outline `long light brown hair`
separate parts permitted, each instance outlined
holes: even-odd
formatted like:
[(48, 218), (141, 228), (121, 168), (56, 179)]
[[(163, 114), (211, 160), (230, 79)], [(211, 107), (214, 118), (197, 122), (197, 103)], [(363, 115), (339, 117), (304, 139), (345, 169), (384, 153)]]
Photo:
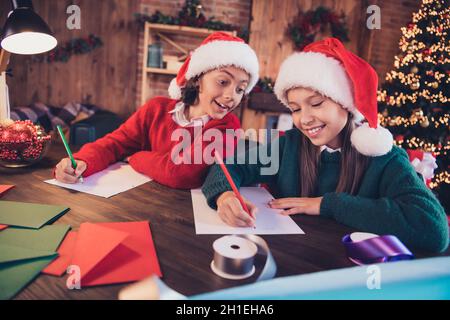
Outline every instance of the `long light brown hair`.
[[(340, 133), (342, 141), (341, 153), (340, 174), (339, 180), (335, 192), (343, 192), (355, 195), (359, 189), (361, 181), (369, 163), (370, 159), (360, 153), (351, 145), (350, 136), (355, 127), (350, 113), (346, 124)], [(300, 197), (312, 197), (316, 192), (319, 168), (320, 156), (320, 147), (313, 145), (309, 139), (303, 134), (301, 134), (299, 150), (300, 186)]]

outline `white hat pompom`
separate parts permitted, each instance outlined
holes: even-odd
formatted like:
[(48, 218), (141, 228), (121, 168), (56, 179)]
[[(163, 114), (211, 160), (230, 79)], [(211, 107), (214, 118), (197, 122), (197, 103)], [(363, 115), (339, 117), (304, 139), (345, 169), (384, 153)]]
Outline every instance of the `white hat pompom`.
[(364, 155), (372, 157), (376, 156), (380, 156), (388, 153), (392, 149), (393, 145), (393, 137), (390, 131), (378, 125), (377, 128), (371, 128), (367, 122), (365, 122), (360, 126), (355, 129), (352, 133), (350, 138), (352, 144), (358, 152)]

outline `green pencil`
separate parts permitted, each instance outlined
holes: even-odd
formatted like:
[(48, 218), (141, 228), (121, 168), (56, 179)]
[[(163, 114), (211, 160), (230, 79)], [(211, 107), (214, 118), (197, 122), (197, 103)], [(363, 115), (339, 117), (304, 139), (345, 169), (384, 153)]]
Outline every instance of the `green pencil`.
[[(57, 125), (57, 129), (64, 145), (70, 159), (72, 164), (72, 168), (75, 169), (76, 169), (77, 165), (72, 153), (68, 144), (65, 138), (64, 134), (60, 125)], [(79, 179), (82, 184), (83, 182), (83, 178), (81, 175)]]

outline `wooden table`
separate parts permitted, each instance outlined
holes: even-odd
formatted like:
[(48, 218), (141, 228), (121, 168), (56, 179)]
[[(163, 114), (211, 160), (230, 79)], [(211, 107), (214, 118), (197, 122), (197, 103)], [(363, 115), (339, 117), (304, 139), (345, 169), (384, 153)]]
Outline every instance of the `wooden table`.
[[(44, 180), (52, 178), (53, 167), (65, 154), (62, 145), (53, 143), (47, 157), (31, 168), (13, 169), (0, 168), (0, 184), (12, 184), (17, 186), (5, 194), (1, 200), (20, 201), (68, 206), (72, 209), (54, 224), (70, 224), (75, 231), (82, 222), (120, 222), (149, 220), (150, 225), (164, 280), (166, 284), (183, 294), (190, 295), (246, 284), (253, 282), (259, 273), (260, 267), (252, 278), (240, 281), (226, 280), (218, 277), (211, 271), (209, 266), (213, 256), (212, 243), (220, 235), (196, 235), (195, 231), (190, 192), (186, 190), (176, 190), (151, 182), (108, 199), (61, 188), (44, 183)], [(355, 230), (337, 223), (329, 218), (296, 215), (294, 219), (305, 232), (305, 235), (280, 235), (262, 236), (268, 242), (278, 266), (277, 277), (301, 274), (354, 266), (346, 257), (341, 241), (344, 235)], [(85, 288), (81, 290), (67, 290), (66, 285), (67, 275), (61, 278), (45, 275), (40, 275), (17, 295), (15, 299), (117, 299), (118, 291), (126, 285), (109, 285)], [(410, 248), (417, 258), (437, 256)], [(450, 249), (439, 256), (450, 256)]]

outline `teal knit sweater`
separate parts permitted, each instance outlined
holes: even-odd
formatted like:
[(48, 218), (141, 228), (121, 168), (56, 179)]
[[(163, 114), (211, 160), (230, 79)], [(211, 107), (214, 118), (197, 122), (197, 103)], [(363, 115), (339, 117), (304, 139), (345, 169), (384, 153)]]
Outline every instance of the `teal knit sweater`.
[[(361, 183), (360, 189), (356, 195), (335, 192), (339, 178), (340, 166), (340, 153), (322, 152), (319, 167), (318, 188), (315, 196), (323, 196), (320, 208), (320, 214), (359, 230), (383, 235), (388, 234), (395, 235), (407, 245), (436, 252), (445, 251), (449, 242), (449, 232), (445, 212), (439, 202), (410, 164), (407, 153), (398, 147), (393, 147), (388, 154), (372, 158)], [(299, 197), (299, 181), (298, 150), (301, 132), (297, 129), (292, 129), (273, 143), (279, 143), (279, 170), (273, 175), (261, 175), (261, 168), (268, 168), (270, 164), (263, 165), (259, 159), (257, 164), (226, 164), (237, 186), (247, 186), (259, 183), (267, 183), (276, 198)], [(202, 188), (210, 207), (217, 209), (216, 200), (222, 193), (231, 189), (223, 173), (218, 165), (213, 165)], [(244, 155), (247, 159), (259, 151), (255, 148), (250, 150)], [(270, 146), (266, 149), (270, 155)]]

